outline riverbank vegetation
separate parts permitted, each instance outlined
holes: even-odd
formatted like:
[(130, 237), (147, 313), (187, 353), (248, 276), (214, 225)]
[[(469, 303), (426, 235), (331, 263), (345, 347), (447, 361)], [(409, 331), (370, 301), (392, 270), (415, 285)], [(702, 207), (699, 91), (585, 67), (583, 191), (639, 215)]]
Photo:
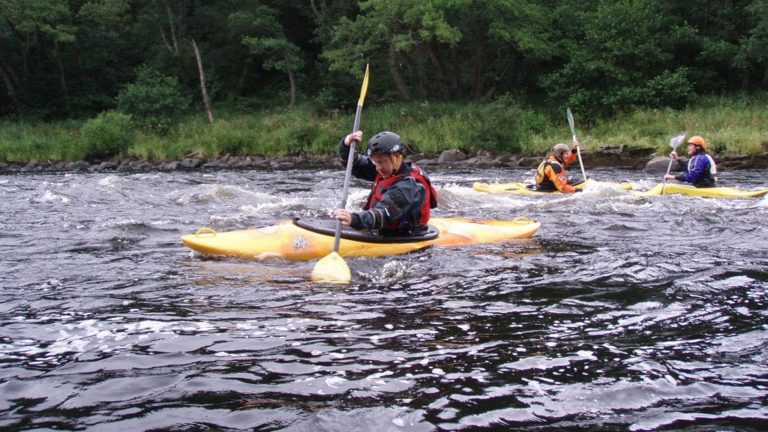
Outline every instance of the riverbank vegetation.
[[(339, 138), (350, 131), (353, 113), (339, 111), (319, 113), (310, 106), (245, 113), (237, 111), (221, 112), (212, 125), (200, 113), (181, 116), (161, 132), (134, 124), (131, 116), (115, 112), (109, 112), (85, 121), (17, 122), (0, 120), (0, 158), (7, 162), (99, 160), (115, 157), (157, 161), (178, 160), (191, 154), (210, 159), (228, 154), (246, 156), (326, 155), (335, 153)], [(365, 107), (361, 129), (365, 131), (394, 130), (401, 134), (414, 152), (435, 155), (448, 148), (469, 151), (487, 150), (497, 154), (543, 154), (555, 142), (569, 142), (570, 134), (564, 113), (549, 114), (520, 106), (508, 99), (502, 98), (491, 103), (420, 102)], [(765, 127), (768, 122), (768, 94), (755, 97), (709, 97), (686, 109), (655, 109), (637, 110), (608, 119), (589, 120), (576, 115), (577, 133), (586, 150), (618, 145), (656, 149), (657, 154), (667, 154), (669, 137), (680, 131), (706, 136), (716, 153), (725, 155), (760, 154), (768, 151), (768, 138)]]
[(401, 0), (325, 1), (229, 0), (221, 3), (197, 0), (0, 0), (0, 137), (0, 161), (103, 159), (120, 157), (173, 161), (193, 152), (208, 158), (226, 154), (272, 156), (333, 153), (337, 140), (349, 127), (365, 64), (370, 64), (372, 73), (362, 124), (365, 131), (398, 130), (417, 152), (434, 154), (446, 149), (487, 150), (497, 153), (539, 153), (557, 141), (568, 141), (569, 133), (563, 125), (565, 106), (574, 110), (579, 135), (587, 148), (610, 144), (651, 147), (665, 153), (669, 134), (682, 130), (706, 136), (720, 152), (752, 154), (765, 151), (766, 135), (759, 130), (766, 123), (765, 96), (768, 91), (768, 0), (717, 2), (681, 0), (639, 0), (628, 2), (592, 2), (580, 0), (480, 0), (414, 2)]

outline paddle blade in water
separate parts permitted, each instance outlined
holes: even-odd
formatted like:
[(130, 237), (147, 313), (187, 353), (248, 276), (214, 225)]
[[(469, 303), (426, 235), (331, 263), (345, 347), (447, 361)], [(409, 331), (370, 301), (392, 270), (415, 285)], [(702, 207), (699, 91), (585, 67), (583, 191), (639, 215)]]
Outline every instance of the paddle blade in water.
[(349, 267), (341, 256), (336, 252), (332, 252), (318, 261), (312, 271), (311, 277), (314, 282), (345, 284), (349, 283), (351, 279), (351, 273)]

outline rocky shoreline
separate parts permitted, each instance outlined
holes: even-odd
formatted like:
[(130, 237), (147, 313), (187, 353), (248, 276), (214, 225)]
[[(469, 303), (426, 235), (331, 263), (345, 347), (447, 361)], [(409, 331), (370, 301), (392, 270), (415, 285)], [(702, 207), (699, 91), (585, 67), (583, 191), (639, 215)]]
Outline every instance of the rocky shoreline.
[[(286, 157), (234, 156), (227, 155), (209, 160), (197, 154), (191, 154), (178, 161), (153, 162), (130, 159), (93, 162), (82, 161), (70, 162), (31, 161), (24, 164), (0, 162), (0, 174), (52, 172), (130, 172), (241, 169), (273, 169), (318, 168), (342, 165), (336, 155), (322, 156), (290, 156)], [(436, 166), (469, 167), (521, 167), (534, 168), (542, 161), (543, 155), (495, 155), (487, 151), (471, 152), (467, 153), (461, 150), (447, 150), (438, 155), (413, 154), (408, 157), (424, 167)], [(614, 168), (644, 170), (650, 173), (665, 172), (670, 159), (665, 156), (652, 157), (656, 149), (628, 148), (624, 146), (602, 147), (594, 152), (582, 151), (582, 157), (589, 168)], [(720, 170), (739, 169), (768, 169), (768, 152), (759, 155), (714, 156)]]

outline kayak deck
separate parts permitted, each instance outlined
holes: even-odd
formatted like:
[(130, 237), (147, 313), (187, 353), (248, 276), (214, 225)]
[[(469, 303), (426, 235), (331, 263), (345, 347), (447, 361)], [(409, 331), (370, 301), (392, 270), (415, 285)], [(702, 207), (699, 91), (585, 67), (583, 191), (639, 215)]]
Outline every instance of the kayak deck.
[[(541, 195), (562, 194), (558, 191), (546, 191), (536, 190), (533, 186), (526, 183), (518, 182), (496, 183), (487, 183), (475, 182), (472, 189), (481, 192), (500, 194), (535, 195)], [(617, 183), (613, 182), (604, 182), (588, 179), (587, 181), (574, 185), (575, 189), (586, 190), (593, 189), (599, 187), (617, 187), (621, 189), (628, 190), (632, 190), (632, 184), (628, 182)]]
[(758, 198), (768, 194), (768, 189), (748, 191), (730, 187), (720, 187), (698, 188), (690, 185), (669, 183), (665, 184), (656, 184), (653, 188), (646, 191), (632, 191), (639, 196), (652, 196), (676, 194), (705, 197), (720, 198)]
[[(205, 254), (237, 257), (247, 259), (258, 259), (270, 257), (279, 257), (296, 260), (308, 260), (321, 258), (333, 251), (334, 235), (324, 234), (300, 226), (293, 220), (286, 220), (269, 227), (232, 231), (219, 233), (209, 228), (200, 229), (196, 233), (183, 236), (181, 240), (186, 247)], [(343, 256), (380, 256), (402, 254), (432, 246), (457, 246), (482, 243), (496, 243), (514, 239), (533, 237), (540, 227), (540, 223), (525, 217), (520, 217), (510, 221), (477, 220), (469, 218), (431, 218), (429, 225), (439, 233), (434, 238), (406, 241), (393, 241), (385, 236), (372, 236), (356, 239), (342, 237), (339, 247), (339, 254)]]

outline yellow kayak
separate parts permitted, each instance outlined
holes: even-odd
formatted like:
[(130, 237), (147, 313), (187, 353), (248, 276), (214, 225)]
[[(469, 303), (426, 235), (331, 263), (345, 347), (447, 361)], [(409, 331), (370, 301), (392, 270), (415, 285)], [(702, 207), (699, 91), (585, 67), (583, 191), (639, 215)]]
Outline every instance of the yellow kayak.
[[(329, 254), (333, 250), (335, 220), (311, 220), (296, 219), (279, 222), (275, 225), (261, 228), (225, 232), (219, 233), (210, 228), (203, 228), (192, 234), (183, 236), (181, 240), (185, 246), (202, 253), (252, 259), (275, 257), (297, 260), (319, 259)], [(391, 237), (376, 235), (343, 227), (339, 251), (340, 256), (380, 256), (402, 254), (432, 246), (457, 246), (481, 243), (496, 243), (514, 239), (533, 237), (541, 224), (524, 216), (508, 221), (478, 220), (467, 218), (433, 218), (429, 220), (430, 230), (418, 237)]]
[[(473, 189), (477, 191), (491, 193), (502, 194), (535, 195), (562, 194), (558, 191), (539, 191), (533, 188), (533, 185), (520, 182), (498, 183), (486, 183), (474, 182)], [(632, 184), (627, 182), (618, 183), (612, 182), (603, 182), (590, 179), (586, 181), (573, 186), (577, 189), (584, 190), (601, 186), (608, 186), (617, 187), (626, 190), (632, 190)]]
[(721, 187), (699, 188), (690, 185), (680, 184), (668, 183), (666, 184), (658, 184), (651, 189), (646, 191), (632, 191), (639, 196), (650, 196), (676, 194), (695, 196), (719, 198), (756, 198), (764, 196), (768, 193), (768, 189), (748, 191), (738, 189), (730, 187)]

